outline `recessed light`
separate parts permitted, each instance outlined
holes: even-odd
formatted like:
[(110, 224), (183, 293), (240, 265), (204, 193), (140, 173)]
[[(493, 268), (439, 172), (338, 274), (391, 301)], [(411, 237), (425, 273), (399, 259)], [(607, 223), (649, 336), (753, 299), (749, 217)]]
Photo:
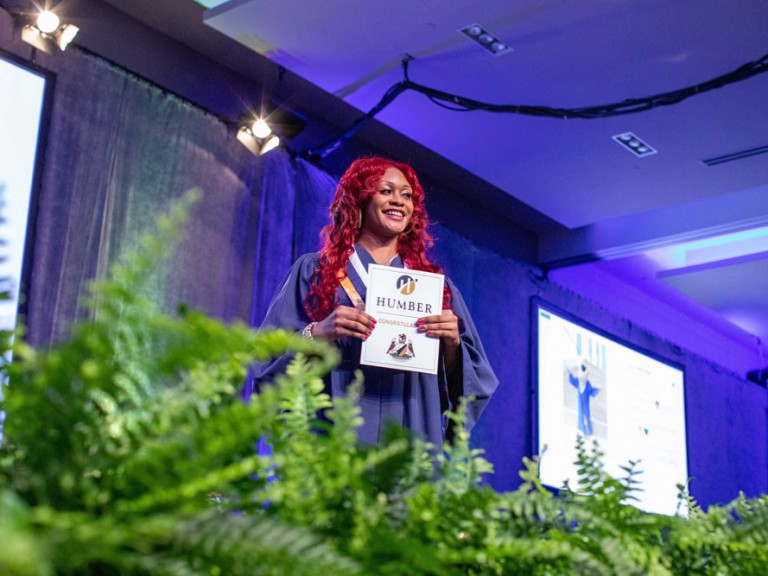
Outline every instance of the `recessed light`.
[(463, 34), (493, 55), (497, 55), (512, 51), (512, 48), (507, 44), (478, 24), (472, 24), (458, 30)]
[(630, 151), (638, 157), (643, 157), (658, 153), (655, 149), (631, 132), (627, 132), (615, 135), (611, 137), (626, 149)]

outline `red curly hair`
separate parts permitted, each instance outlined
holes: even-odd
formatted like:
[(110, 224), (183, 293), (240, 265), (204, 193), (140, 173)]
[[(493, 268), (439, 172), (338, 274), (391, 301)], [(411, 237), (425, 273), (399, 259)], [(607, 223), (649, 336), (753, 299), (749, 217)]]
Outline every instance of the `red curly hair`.
[[(413, 213), (407, 231), (398, 236), (397, 251), (409, 269), (440, 273), (440, 268), (426, 257), (426, 250), (434, 244), (427, 230), (429, 222), (424, 203), (425, 195), (414, 170), (409, 165), (381, 157), (371, 157), (355, 160), (340, 179), (330, 208), (331, 222), (321, 230), (322, 247), (320, 252), (319, 263), (311, 278), (311, 286), (304, 302), (305, 311), (311, 320), (320, 321), (327, 317), (338, 305), (336, 294), (340, 282), (337, 275), (339, 270), (345, 270), (346, 263), (354, 252), (354, 245), (361, 233), (360, 222), (369, 200), (377, 191), (377, 186), (387, 169), (395, 168), (401, 171), (412, 188)], [(450, 292), (447, 285), (444, 290), (443, 308), (450, 306)]]

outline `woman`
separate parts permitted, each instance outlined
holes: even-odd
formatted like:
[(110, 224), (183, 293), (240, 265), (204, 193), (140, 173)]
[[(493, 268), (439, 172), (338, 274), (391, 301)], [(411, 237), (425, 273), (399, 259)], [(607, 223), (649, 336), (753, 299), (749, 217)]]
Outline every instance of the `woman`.
[[(467, 407), (467, 428), (474, 425), (498, 383), (488, 361), (468, 311), (456, 287), (446, 278), (442, 312), (418, 319), (418, 329), (431, 338), (440, 338), (440, 361), (437, 375), (359, 365), (361, 345), (375, 329), (376, 319), (365, 312), (359, 298), (365, 300), (367, 267), (372, 263), (439, 273), (440, 269), (424, 254), (433, 241), (427, 231), (428, 220), (424, 205), (424, 192), (413, 169), (409, 165), (376, 157), (356, 160), (341, 178), (330, 209), (331, 222), (322, 229), (323, 246), (319, 253), (307, 254), (299, 258), (283, 281), (270, 306), (263, 326), (300, 330), (305, 337), (335, 342), (341, 353), (341, 362), (326, 378), (327, 391), (332, 396), (343, 395), (358, 368), (364, 373), (364, 389), (360, 402), (364, 423), (358, 433), (361, 441), (376, 445), (390, 422), (406, 427), (437, 446), (452, 436), (443, 415), (446, 410), (456, 410), (461, 396), (473, 396)], [(284, 370), (290, 358), (282, 357), (255, 369), (255, 385), (271, 381), (274, 375)]]

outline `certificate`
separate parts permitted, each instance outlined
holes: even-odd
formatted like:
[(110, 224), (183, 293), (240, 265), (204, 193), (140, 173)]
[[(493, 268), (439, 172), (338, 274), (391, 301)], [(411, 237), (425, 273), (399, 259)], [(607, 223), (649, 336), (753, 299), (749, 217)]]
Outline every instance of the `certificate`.
[(362, 343), (361, 364), (384, 367), (400, 370), (437, 374), (440, 339), (418, 331), (416, 320), (422, 317), (442, 314), (444, 275), (400, 268), (372, 264), (367, 267), (369, 275), (365, 311), (376, 319), (376, 326), (367, 340)]

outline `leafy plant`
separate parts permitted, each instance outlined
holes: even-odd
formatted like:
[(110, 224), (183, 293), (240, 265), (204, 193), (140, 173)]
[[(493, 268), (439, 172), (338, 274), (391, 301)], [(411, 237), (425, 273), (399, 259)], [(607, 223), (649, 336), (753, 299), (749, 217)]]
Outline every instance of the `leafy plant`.
[(287, 333), (256, 334), (242, 325), (226, 326), (194, 311), (174, 318), (161, 313), (141, 292), (142, 283), (175, 243), (193, 196), (158, 221), (158, 233), (145, 237), (135, 251), (113, 269), (111, 279), (94, 284), (90, 300), (94, 318), (77, 326), (68, 342), (44, 352), (17, 343), (13, 364), (6, 366), (11, 382), (4, 405), (8, 414), (0, 470), (0, 571), (6, 574), (111, 574), (314, 573), (325, 566), (343, 574), (354, 572), (355, 565), (306, 529), (278, 522), (262, 511), (251, 509), (246, 515), (222, 504), (216, 493), (226, 493), (245, 504), (261, 483), (252, 476), (263, 467), (254, 449), (255, 439), (268, 432), (281, 409), (277, 393), (266, 393), (247, 405), (237, 397), (249, 363), (292, 349), (313, 354), (313, 371), (324, 372), (336, 359), (331, 349), (310, 344)]
[[(556, 497), (538, 481), (538, 459), (525, 459), (519, 489), (500, 494), (483, 483), (492, 468), (463, 429), (463, 409), (449, 416), (460, 430), (451, 446), (433, 447), (394, 427), (381, 447), (359, 446), (355, 433), (361, 422), (356, 396), (364, 382), (357, 381), (346, 398), (331, 398), (325, 393), (322, 378), (337, 359), (334, 348), (281, 331), (257, 333), (241, 325), (225, 325), (195, 311), (164, 315), (142, 289), (178, 237), (194, 194), (158, 221), (158, 228), (89, 292), (91, 319), (76, 326), (69, 341), (44, 352), (17, 342), (14, 363), (6, 366), (12, 382), (2, 407), (9, 412), (0, 457), (0, 573), (13, 575), (90, 574), (182, 575), (269, 574), (493, 575), (628, 574), (764, 574), (768, 565), (768, 498), (739, 498), (726, 506), (703, 511), (682, 489), (681, 505), (688, 507), (688, 518), (646, 514), (630, 505), (638, 488), (638, 465), (629, 462), (622, 478), (611, 478), (603, 469), (599, 446), (578, 442), (579, 485), (565, 487)], [(249, 365), (288, 352), (295, 358), (284, 376), (243, 403), (239, 393)]]

